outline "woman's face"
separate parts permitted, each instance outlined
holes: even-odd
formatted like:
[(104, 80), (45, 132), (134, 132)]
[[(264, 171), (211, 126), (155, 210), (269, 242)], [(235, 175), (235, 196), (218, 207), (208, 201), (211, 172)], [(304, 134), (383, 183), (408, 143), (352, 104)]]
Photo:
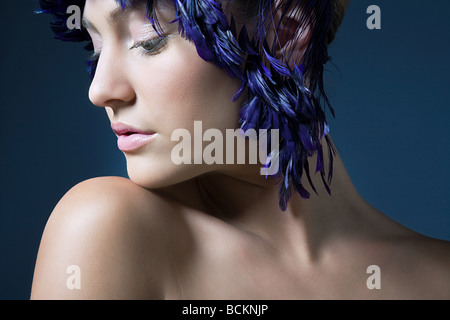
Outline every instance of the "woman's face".
[[(131, 9), (122, 10), (115, 0), (87, 0), (84, 15), (84, 21), (93, 42), (95, 52), (100, 54), (96, 71), (89, 92), (89, 97), (94, 105), (105, 107), (113, 128), (119, 136), (118, 144), (126, 156), (129, 177), (135, 183), (148, 188), (158, 188), (184, 181), (204, 173), (222, 170), (219, 164), (209, 165), (205, 164), (177, 165), (172, 160), (172, 149), (180, 142), (171, 140), (173, 132), (177, 129), (188, 129), (194, 142), (194, 121), (202, 121), (202, 131), (212, 128), (220, 130), (225, 138), (225, 130), (239, 128), (239, 118), (240, 102), (232, 103), (232, 98), (240, 86), (240, 82), (230, 77), (227, 72), (201, 59), (198, 55), (194, 44), (179, 36), (177, 23), (169, 23), (175, 19), (174, 7), (162, 5), (157, 8), (158, 20), (166, 36), (166, 41), (161, 42), (145, 14), (145, 0)], [(142, 134), (129, 134), (140, 130)]]

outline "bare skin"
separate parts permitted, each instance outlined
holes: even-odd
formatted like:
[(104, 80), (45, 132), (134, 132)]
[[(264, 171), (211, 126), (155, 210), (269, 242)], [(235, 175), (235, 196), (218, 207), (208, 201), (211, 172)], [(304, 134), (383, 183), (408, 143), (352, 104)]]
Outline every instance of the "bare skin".
[[(355, 189), (340, 158), (336, 157), (330, 197), (323, 186), (319, 175), (312, 178), (319, 195), (313, 193), (309, 200), (294, 194), (285, 213), (278, 207), (278, 185), (272, 180), (259, 175), (259, 165), (174, 165), (169, 157), (174, 143), (169, 138), (175, 128), (191, 128), (194, 120), (202, 119), (205, 128), (236, 128), (240, 105), (228, 102), (240, 85), (223, 71), (199, 58), (193, 45), (178, 35), (176, 25), (168, 24), (174, 17), (161, 11), (160, 22), (170, 36), (166, 48), (146, 57), (133, 45), (136, 41), (153, 35), (143, 11), (131, 11), (112, 22), (104, 19), (118, 7), (115, 1), (87, 0), (85, 14), (95, 27), (88, 27), (96, 50), (102, 53), (90, 91), (90, 99), (96, 105), (105, 108), (111, 122), (125, 121), (157, 133), (153, 142), (135, 152), (125, 152), (130, 180), (117, 177), (104, 177), (84, 181), (70, 190), (58, 203), (46, 225), (37, 259), (31, 295), (31, 299), (450, 299), (450, 243), (421, 235), (398, 224), (367, 203)], [(380, 267), (381, 289), (368, 289), (368, 267), (373, 265)], [(80, 268), (81, 289), (69, 289), (67, 268), (74, 265)]]
[[(106, 177), (85, 181), (68, 192), (56, 207), (46, 227), (38, 257), (31, 299), (310, 299), (450, 299), (450, 246), (447, 242), (426, 237), (401, 226), (372, 207), (361, 198), (352, 185), (340, 160), (337, 164), (332, 197), (322, 193), (307, 200), (295, 196), (285, 213), (276, 208), (276, 189), (263, 182), (247, 181), (225, 176), (202, 177), (156, 192), (145, 189), (124, 178)], [(67, 276), (66, 269), (70, 265), (78, 265), (81, 270), (81, 290), (69, 290), (66, 285)], [(381, 273), (381, 289), (368, 289), (366, 282), (370, 274), (366, 273), (369, 265), (379, 265)]]

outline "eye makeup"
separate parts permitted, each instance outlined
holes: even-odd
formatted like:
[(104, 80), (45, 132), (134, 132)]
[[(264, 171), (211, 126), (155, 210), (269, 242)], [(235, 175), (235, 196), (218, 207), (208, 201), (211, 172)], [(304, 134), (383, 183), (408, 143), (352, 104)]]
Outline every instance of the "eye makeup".
[[(165, 46), (170, 35), (165, 36), (160, 36), (146, 40), (138, 41), (133, 44), (130, 48), (130, 50), (139, 49), (141, 53), (145, 56), (151, 56), (159, 53)], [(101, 53), (102, 52), (94, 52), (87, 60), (87, 70), (91, 80), (94, 78), (96, 70)]]

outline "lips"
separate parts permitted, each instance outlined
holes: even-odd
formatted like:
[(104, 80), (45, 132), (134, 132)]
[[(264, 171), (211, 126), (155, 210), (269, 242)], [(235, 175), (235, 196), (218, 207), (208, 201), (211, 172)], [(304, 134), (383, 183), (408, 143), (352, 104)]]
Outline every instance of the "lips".
[(118, 147), (121, 151), (126, 152), (133, 151), (140, 148), (146, 144), (155, 136), (155, 132), (150, 130), (142, 130), (132, 126), (121, 123), (113, 123), (111, 126), (113, 131), (118, 137), (118, 142), (117, 140)]

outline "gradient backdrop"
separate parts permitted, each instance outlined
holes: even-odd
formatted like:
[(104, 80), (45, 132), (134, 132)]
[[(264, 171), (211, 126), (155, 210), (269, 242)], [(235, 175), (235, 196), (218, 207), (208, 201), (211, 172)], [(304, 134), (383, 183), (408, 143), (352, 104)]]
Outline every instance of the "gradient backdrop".
[[(423, 234), (450, 241), (450, 147), (449, 109), (450, 73), (450, 0), (436, 0), (425, 2), (421, 0), (353, 0), (330, 52), (334, 66), (328, 63), (326, 85), (338, 117), (330, 122), (332, 135), (356, 187), (370, 203), (397, 221)], [(78, 182), (95, 176), (114, 175), (126, 176), (124, 157), (119, 150), (103, 109), (91, 106), (87, 96), (89, 83), (84, 61), (88, 54), (78, 45), (54, 40), (48, 25), (49, 17), (33, 15), (37, 5), (35, 0), (3, 1), (0, 16), (2, 49), (0, 53), (0, 189), (0, 299), (28, 299), (36, 255), (41, 235), (47, 219), (53, 208), (66, 191)], [(366, 8), (373, 3), (381, 8), (381, 30), (368, 30)]]

